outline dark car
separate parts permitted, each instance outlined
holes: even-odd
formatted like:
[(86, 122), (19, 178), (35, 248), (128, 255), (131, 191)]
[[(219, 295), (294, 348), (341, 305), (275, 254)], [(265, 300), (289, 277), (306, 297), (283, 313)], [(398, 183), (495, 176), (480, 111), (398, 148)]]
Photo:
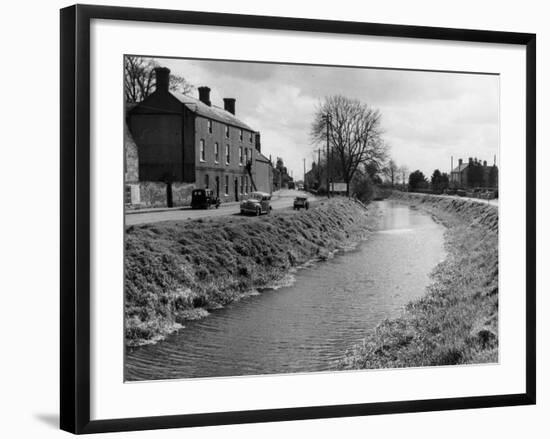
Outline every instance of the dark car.
[(456, 191), (456, 195), (463, 197), (467, 196), (467, 192), (465, 190), (461, 189), (457, 189)]
[(308, 197), (296, 197), (294, 201), (293, 208), (296, 210), (298, 210), (302, 208), (309, 209), (309, 202), (307, 198)]
[(220, 204), (219, 198), (215, 196), (212, 190), (208, 189), (196, 189), (192, 191), (191, 207), (194, 209), (208, 209), (212, 206), (218, 208)]
[(253, 192), (248, 199), (242, 201), (240, 205), (240, 214), (253, 214), (257, 216), (261, 215), (263, 213), (269, 214), (272, 209), (270, 204), (271, 196), (269, 193), (259, 192)]

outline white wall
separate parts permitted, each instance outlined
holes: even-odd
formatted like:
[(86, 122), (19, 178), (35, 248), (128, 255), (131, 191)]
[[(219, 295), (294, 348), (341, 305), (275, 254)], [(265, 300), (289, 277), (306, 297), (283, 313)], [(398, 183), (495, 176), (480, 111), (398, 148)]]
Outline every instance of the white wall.
[[(2, 314), (0, 318), (2, 340), (0, 368), (1, 435), (5, 437), (58, 437), (65, 435), (56, 428), (58, 405), (58, 183), (58, 86), (59, 62), (58, 9), (71, 3), (60, 1), (39, 2), (34, 0), (4, 4), (2, 11), (2, 106), (2, 155), (0, 176), (2, 180), (1, 209)], [(311, 421), (193, 429), (183, 432), (189, 438), (326, 437), (359, 437), (410, 438), (547, 437), (548, 423), (546, 415), (550, 412), (549, 381), (540, 373), (548, 364), (548, 322), (541, 318), (550, 312), (548, 301), (543, 300), (542, 293), (549, 282), (542, 269), (549, 264), (548, 249), (542, 250), (543, 242), (548, 245), (548, 235), (540, 226), (548, 216), (548, 204), (541, 204), (548, 196), (548, 180), (542, 180), (542, 166), (548, 153), (541, 148), (548, 140), (548, 128), (543, 123), (549, 119), (549, 87), (541, 78), (550, 77), (550, 30), (545, 2), (532, 0), (516, 2), (465, 0), (452, 2), (421, 0), (352, 1), (311, 1), (281, 0), (261, 3), (256, 0), (122, 1), (90, 1), (86, 3), (198, 10), (438, 26), (533, 32), (538, 34), (538, 151), (539, 185), (538, 193), (539, 253), (539, 333), (539, 404), (535, 407), (508, 408)], [(181, 437), (182, 431), (130, 433), (111, 437), (125, 436), (158, 438)]]

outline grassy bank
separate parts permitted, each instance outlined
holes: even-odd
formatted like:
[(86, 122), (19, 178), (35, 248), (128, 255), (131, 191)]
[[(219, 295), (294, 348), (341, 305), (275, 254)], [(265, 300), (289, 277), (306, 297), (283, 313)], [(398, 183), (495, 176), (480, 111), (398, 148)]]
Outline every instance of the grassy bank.
[(348, 352), (340, 365), (342, 369), (387, 368), (494, 362), (498, 360), (498, 207), (464, 200), (425, 195), (395, 193), (392, 197), (427, 212), (447, 227), (445, 236), (448, 255), (445, 261), (437, 266), (432, 274), (434, 281), (423, 298), (409, 304), (399, 318), (384, 321), (366, 337), (363, 344)]
[(180, 327), (185, 321), (206, 316), (208, 312), (240, 298), (254, 290), (272, 285), (284, 278), (288, 271), (313, 259), (324, 259), (336, 250), (344, 248), (365, 238), (374, 219), (361, 204), (343, 198), (317, 204), (308, 211), (281, 211), (259, 218), (246, 218), (235, 216), (161, 223), (128, 227), (126, 231), (125, 279), (125, 320), (126, 344), (132, 346), (154, 342)]

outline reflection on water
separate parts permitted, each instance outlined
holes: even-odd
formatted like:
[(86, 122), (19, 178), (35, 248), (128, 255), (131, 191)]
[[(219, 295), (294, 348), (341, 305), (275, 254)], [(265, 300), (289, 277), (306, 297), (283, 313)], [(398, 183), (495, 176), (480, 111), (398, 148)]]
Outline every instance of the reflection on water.
[(367, 331), (373, 328), (385, 318), (396, 316), (404, 304), (422, 295), (429, 282), (429, 272), (444, 258), (443, 228), (426, 215), (402, 205), (386, 201), (377, 203), (381, 216), (377, 232), (355, 250), (305, 268), (296, 273), (294, 284), (274, 290), (267, 290), (214, 312), (206, 319), (187, 323), (186, 328), (162, 342), (128, 351), (126, 361), (126, 380), (171, 379), (179, 378), (320, 371), (330, 369), (348, 348), (361, 341)]

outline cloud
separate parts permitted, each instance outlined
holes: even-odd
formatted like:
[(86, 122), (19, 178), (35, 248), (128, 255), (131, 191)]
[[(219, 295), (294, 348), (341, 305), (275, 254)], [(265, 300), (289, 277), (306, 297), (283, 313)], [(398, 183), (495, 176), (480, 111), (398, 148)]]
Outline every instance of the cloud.
[(241, 62), (173, 59), (157, 60), (186, 78), (196, 86), (207, 85), (212, 88), (211, 99), (214, 104), (221, 106), (223, 97), (236, 97), (237, 116), (261, 132), (263, 154), (282, 157), (297, 178), (302, 178), (304, 157), (309, 166), (317, 146), (311, 144), (309, 136), (311, 122), (317, 105), (325, 96), (339, 94), (354, 98), (380, 109), (386, 141), (391, 145), (391, 155), (399, 165), (406, 165), (410, 170), (419, 169), (430, 175), (435, 168), (447, 171), (450, 167), (450, 157), (466, 159), (471, 156), (492, 162), (493, 156), (498, 153), (499, 97), (499, 77), (494, 75), (336, 67), (329, 67)]

